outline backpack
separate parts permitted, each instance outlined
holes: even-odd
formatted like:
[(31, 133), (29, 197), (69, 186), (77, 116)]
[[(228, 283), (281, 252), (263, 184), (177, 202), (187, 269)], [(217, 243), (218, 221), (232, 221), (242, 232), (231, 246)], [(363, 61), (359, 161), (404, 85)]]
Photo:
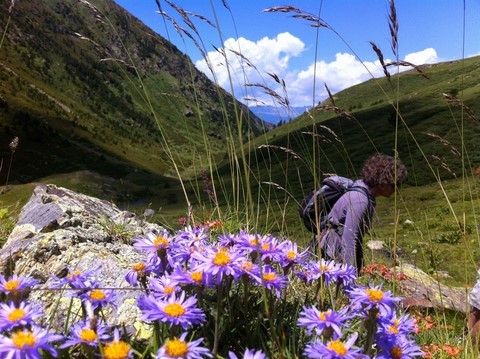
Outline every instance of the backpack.
[[(304, 198), (299, 207), (299, 214), (303, 221), (306, 228), (313, 233), (318, 233), (317, 228), (317, 222), (320, 226), (320, 231), (328, 227), (328, 214), (340, 197), (348, 191), (357, 191), (365, 194), (369, 200), (370, 204), (370, 196), (364, 187), (355, 186), (353, 185), (354, 181), (346, 177), (334, 176), (330, 176), (323, 180), (319, 189), (313, 190)], [(317, 203), (318, 219), (315, 214), (315, 200)]]

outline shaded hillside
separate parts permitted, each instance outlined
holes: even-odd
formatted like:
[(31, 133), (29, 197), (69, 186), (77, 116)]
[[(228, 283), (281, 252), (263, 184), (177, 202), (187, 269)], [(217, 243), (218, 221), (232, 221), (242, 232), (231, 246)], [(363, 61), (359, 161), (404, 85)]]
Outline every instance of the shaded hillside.
[[(314, 179), (332, 172), (355, 177), (365, 159), (372, 153), (376, 151), (392, 154), (396, 146), (400, 156), (409, 168), (408, 184), (425, 184), (436, 180), (436, 176), (445, 179), (461, 176), (463, 168), (470, 169), (480, 165), (480, 156), (478, 135), (480, 131), (480, 56), (462, 61), (454, 61), (422, 67), (423, 75), (413, 70), (392, 76), (390, 83), (386, 78), (371, 80), (337, 93), (333, 104), (330, 98), (313, 110), (257, 139), (251, 167), (257, 169), (259, 182), (274, 181), (300, 198), (302, 193), (313, 186)], [(400, 108), (398, 118), (394, 107)], [(343, 111), (342, 115), (336, 114)]]
[[(214, 84), (202, 73), (196, 70), (188, 57), (110, 0), (95, 1), (59, 0), (33, 0), (15, 2), (0, 54), (0, 136), (1, 156), (6, 164), (11, 154), (8, 144), (15, 135), (21, 139), (14, 158), (18, 165), (12, 168), (10, 182), (28, 182), (47, 175), (86, 169), (121, 178), (136, 168), (163, 175), (173, 175), (172, 160), (176, 162), (184, 172), (206, 160), (205, 149), (206, 141), (213, 159), (223, 158), (228, 140), (236, 140), (236, 113), (244, 116), (242, 133), (256, 136), (264, 131), (263, 123), (246, 108), (238, 103), (236, 112), (232, 97)], [(8, 19), (10, 1), (0, 4), (0, 27), (5, 30)], [(0, 183), (5, 180), (6, 170), (0, 171)]]

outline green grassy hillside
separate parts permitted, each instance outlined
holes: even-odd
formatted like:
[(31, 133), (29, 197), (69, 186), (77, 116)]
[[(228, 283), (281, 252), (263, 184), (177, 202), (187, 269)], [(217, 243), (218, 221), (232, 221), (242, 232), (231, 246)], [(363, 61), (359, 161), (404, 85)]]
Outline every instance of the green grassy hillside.
[[(5, 160), (11, 155), (8, 145), (14, 136), (19, 137), (20, 143), (15, 156), (22, 166), (14, 168), (10, 176), (10, 182), (26, 183), (51, 174), (83, 170), (90, 170), (120, 178), (137, 169), (168, 177), (192, 172), (194, 167), (223, 158), (226, 144), (238, 141), (238, 133), (253, 136), (264, 132), (263, 123), (250, 112), (196, 69), (190, 60), (170, 43), (155, 33), (110, 0), (88, 2), (49, 0), (34, 0), (16, 3), (10, 15), (8, 2), (0, 4), (0, 24), (6, 35), (0, 49), (0, 155)], [(5, 181), (6, 171), (0, 171), (0, 183)], [(237, 126), (237, 117), (243, 115), (242, 126)]]

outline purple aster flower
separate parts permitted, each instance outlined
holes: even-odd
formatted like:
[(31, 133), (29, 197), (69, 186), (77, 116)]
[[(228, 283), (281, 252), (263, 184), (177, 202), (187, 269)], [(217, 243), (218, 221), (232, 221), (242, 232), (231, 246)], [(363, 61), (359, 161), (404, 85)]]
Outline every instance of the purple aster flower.
[(45, 351), (54, 357), (57, 357), (57, 351), (49, 344), (63, 338), (59, 335), (51, 334), (46, 330), (37, 326), (34, 326), (30, 329), (18, 330), (11, 333), (10, 337), (0, 336), (0, 357), (4, 358), (27, 359), (41, 359), (42, 357), (40, 350)]
[(259, 253), (262, 261), (269, 262), (276, 256), (280, 255), (281, 251), (278, 247), (278, 241), (275, 237), (266, 235), (262, 236), (258, 234), (249, 234), (243, 231), (237, 238), (237, 246), (238, 248), (251, 254), (254, 259), (255, 259)]
[(131, 285), (133, 286), (137, 286), (139, 280), (142, 281), (152, 272), (152, 266), (145, 262), (138, 262), (132, 266), (125, 276), (125, 280)]
[(183, 230), (179, 231), (176, 236), (177, 242), (183, 246), (204, 246), (208, 244), (208, 232), (209, 228), (204, 226), (192, 227), (188, 226)]
[(165, 275), (159, 278), (154, 278), (150, 279), (148, 287), (152, 292), (152, 295), (158, 299), (162, 300), (181, 291), (181, 289), (177, 281), (171, 278), (171, 276)]
[(291, 241), (287, 240), (279, 244), (280, 251), (276, 259), (280, 264), (283, 268), (290, 267), (296, 264), (301, 264), (305, 263), (309, 256), (308, 251), (304, 251), (300, 253), (298, 252), (298, 248), (297, 244)]
[(112, 341), (105, 344), (103, 348), (103, 355), (105, 359), (124, 359), (131, 358), (133, 354), (130, 345), (124, 341), (120, 340), (120, 337), (118, 329), (114, 329), (114, 337)]
[(16, 292), (20, 292), (30, 288), (39, 283), (36, 279), (28, 277), (19, 277), (15, 274), (7, 279), (0, 273), (0, 293), (4, 293), (8, 294)]
[(221, 246), (226, 247), (230, 247), (234, 246), (237, 241), (238, 235), (236, 235), (229, 233), (225, 233), (227, 234), (222, 234), (218, 235), (219, 242)]
[(215, 282), (217, 285), (221, 283), (224, 277), (229, 276), (238, 277), (238, 273), (240, 270), (239, 264), (242, 257), (239, 253), (233, 250), (231, 251), (225, 247), (215, 248), (217, 247), (210, 247), (201, 252), (194, 252), (191, 257), (198, 261), (198, 265), (194, 266), (192, 269), (210, 274), (216, 278)]
[(359, 287), (346, 291), (351, 299), (350, 304), (352, 309), (364, 312), (374, 309), (378, 309), (381, 315), (385, 317), (391, 316), (395, 307), (395, 303), (403, 299), (399, 297), (394, 297), (390, 291), (383, 291), (380, 286), (373, 286), (371, 283), (369, 288)]
[(280, 297), (280, 291), (287, 286), (288, 282), (287, 277), (279, 275), (271, 266), (268, 265), (263, 268), (263, 270), (261, 278), (255, 279), (259, 284), (264, 285), (266, 289), (271, 290), (275, 290), (277, 297)]
[(84, 345), (94, 347), (98, 347), (98, 341), (105, 341), (110, 339), (111, 337), (108, 333), (109, 328), (102, 322), (90, 321), (81, 321), (74, 324), (70, 329), (70, 335), (64, 343), (60, 347), (61, 349), (77, 345)]
[(72, 268), (68, 266), (68, 272), (65, 277), (60, 278), (53, 276), (51, 277), (52, 281), (49, 286), (53, 288), (61, 288), (66, 285), (70, 286), (72, 288), (86, 288), (91, 286), (95, 282), (95, 278), (96, 274), (101, 268), (100, 266), (93, 269), (83, 272), (77, 269)]
[(173, 239), (165, 229), (163, 232), (158, 235), (152, 232), (147, 233), (145, 238), (137, 238), (133, 246), (138, 249), (140, 249), (146, 252), (165, 252), (170, 246)]
[(384, 336), (395, 337), (399, 335), (407, 336), (408, 335), (416, 332), (417, 324), (416, 326), (415, 320), (408, 315), (403, 315), (398, 318), (394, 315), (391, 317), (381, 317), (379, 321), (378, 335), (379, 337)]
[[(267, 359), (267, 356), (260, 350), (256, 350), (258, 351), (247, 349), (244, 353), (241, 359)], [(233, 352), (229, 352), (229, 359), (239, 359)]]
[(199, 286), (204, 286), (208, 287), (212, 285), (211, 275), (207, 274), (202, 271), (191, 270), (185, 269), (179, 266), (177, 266), (171, 275), (171, 279), (175, 281), (180, 285), (189, 285), (198, 287)]
[(297, 323), (299, 327), (307, 327), (307, 334), (309, 335), (313, 332), (318, 335), (322, 334), (328, 339), (330, 338), (337, 339), (342, 337), (341, 327), (345, 327), (347, 319), (348, 321), (352, 317), (347, 316), (345, 310), (337, 312), (330, 309), (322, 312), (313, 306), (309, 308), (304, 306)]
[(306, 262), (299, 270), (295, 270), (294, 273), (295, 275), (307, 284), (311, 284), (315, 279), (318, 279), (316, 274), (316, 270), (312, 269), (312, 265), (310, 264), (313, 262)]
[(240, 261), (240, 266), (241, 270), (237, 275), (249, 277), (259, 283), (261, 282), (260, 269), (260, 267), (256, 264), (245, 258), (244, 259)]
[(18, 306), (14, 302), (10, 301), (8, 305), (4, 303), (0, 303), (0, 332), (5, 330), (9, 331), (16, 327), (21, 326), (25, 326), (34, 324), (34, 320), (43, 316), (42, 308), (39, 305), (29, 304), (24, 301), (20, 302)]
[(179, 338), (168, 339), (162, 347), (157, 351), (156, 359), (176, 359), (180, 358), (185, 359), (200, 359), (204, 357), (211, 357), (213, 356), (207, 348), (199, 346), (203, 340), (203, 338), (198, 339), (194, 341), (188, 342), (185, 339), (188, 333), (184, 332)]
[(142, 312), (144, 320), (151, 322), (158, 320), (167, 323), (171, 326), (178, 325), (185, 329), (194, 325), (199, 324), (205, 321), (205, 315), (201, 309), (196, 307), (197, 300), (195, 296), (185, 299), (185, 292), (182, 292), (179, 298), (173, 295), (163, 301), (159, 301), (150, 295), (138, 299), (138, 306)]
[(377, 341), (377, 346), (381, 349), (380, 352), (376, 357), (376, 359), (408, 359), (421, 356), (425, 354), (415, 342), (403, 336), (399, 336), (394, 340), (386, 339)]
[(341, 281), (344, 287), (348, 287), (356, 283), (357, 278), (357, 274), (356, 267), (348, 265), (349, 264), (343, 263), (345, 264), (342, 264), (338, 267), (337, 276), (338, 281)]
[(94, 310), (104, 308), (108, 305), (112, 305), (115, 306), (115, 300), (116, 296), (113, 290), (102, 289), (97, 287), (94, 287), (80, 294), (80, 299), (83, 301), (89, 302)]
[(352, 348), (359, 334), (354, 334), (345, 342), (339, 339), (330, 341), (325, 344), (318, 340), (308, 343), (304, 351), (304, 355), (308, 358), (317, 359), (348, 359), (369, 358), (366, 355), (362, 354), (360, 348)]
[(326, 286), (330, 285), (332, 282), (336, 284), (338, 276), (339, 268), (339, 264), (332, 260), (328, 260), (328, 261), (322, 258), (319, 262), (317, 262), (318, 267), (317, 268), (319, 276), (322, 276), (324, 280)]

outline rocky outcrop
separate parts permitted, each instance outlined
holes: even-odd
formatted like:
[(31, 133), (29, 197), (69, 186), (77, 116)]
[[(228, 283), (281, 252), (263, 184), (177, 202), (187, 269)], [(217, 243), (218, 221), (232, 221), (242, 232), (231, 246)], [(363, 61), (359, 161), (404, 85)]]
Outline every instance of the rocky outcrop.
[(414, 265), (408, 264), (403, 264), (398, 268), (398, 272), (405, 274), (408, 278), (397, 283), (404, 294), (403, 306), (408, 307), (439, 308), (452, 310), (464, 313), (468, 312), (468, 294), (469, 290), (465, 287), (450, 287), (438, 281)]
[(49, 290), (48, 282), (52, 275), (58, 277), (66, 276), (69, 268), (83, 272), (98, 267), (96, 279), (104, 288), (117, 288), (116, 305), (104, 313), (109, 324), (132, 326), (140, 323), (140, 313), (136, 305), (136, 299), (139, 294), (136, 290), (132, 290), (123, 277), (132, 265), (143, 259), (143, 255), (132, 247), (133, 240), (147, 232), (162, 230), (159, 226), (149, 223), (129, 212), (120, 210), (114, 204), (52, 185), (39, 185), (35, 189), (28, 203), (23, 207), (17, 224), (0, 253), (0, 271), (6, 275), (31, 276), (40, 282), (30, 294), (30, 299), (43, 304), (47, 322), (53, 321), (53, 327), (63, 328), (68, 311), (71, 318), (80, 312), (80, 301), (72, 298), (68, 291)]

